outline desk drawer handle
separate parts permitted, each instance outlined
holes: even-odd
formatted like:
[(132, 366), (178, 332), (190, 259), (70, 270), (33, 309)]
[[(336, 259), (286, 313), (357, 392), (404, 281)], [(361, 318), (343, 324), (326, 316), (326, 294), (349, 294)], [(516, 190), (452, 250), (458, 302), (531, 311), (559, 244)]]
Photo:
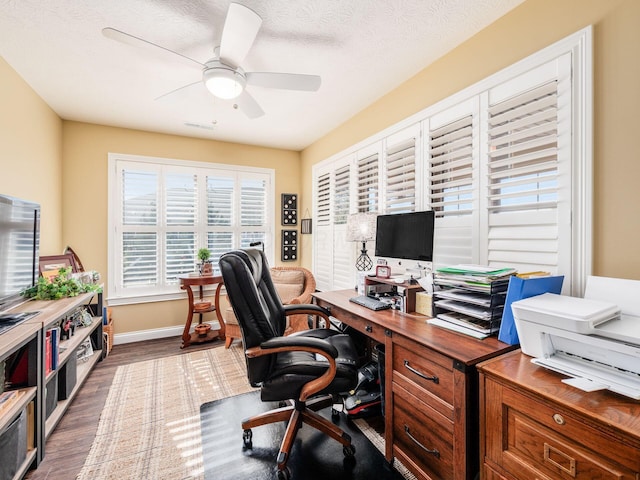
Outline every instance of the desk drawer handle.
[(415, 374), (426, 380), (431, 381), (432, 381), (437, 384), (439, 383), (439, 378), (436, 376), (428, 376), (410, 366), (410, 364), (408, 360), (404, 360), (404, 366), (409, 370)]
[(366, 325), (365, 327), (365, 331), (369, 333), (371, 333), (373, 331), (373, 327), (369, 325)]
[(404, 429), (406, 434), (412, 441), (426, 452), (435, 456), (436, 458), (440, 458), (440, 454), (438, 450), (436, 449), (430, 449), (426, 447), (422, 444), (410, 433), (410, 428), (406, 425), (404, 425)]
[[(576, 477), (576, 461), (575, 459), (546, 443), (544, 443), (544, 461), (549, 463), (564, 472), (573, 477)], [(556, 459), (552, 458), (554, 455)]]

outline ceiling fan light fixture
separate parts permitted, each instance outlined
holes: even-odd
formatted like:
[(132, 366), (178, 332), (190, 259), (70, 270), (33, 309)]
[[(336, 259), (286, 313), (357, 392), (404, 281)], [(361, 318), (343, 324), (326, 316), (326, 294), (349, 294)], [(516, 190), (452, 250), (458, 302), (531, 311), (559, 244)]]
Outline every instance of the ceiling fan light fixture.
[(246, 85), (246, 79), (242, 72), (228, 68), (216, 62), (218, 65), (212, 66), (207, 65), (203, 73), (203, 79), (207, 89), (215, 96), (222, 99), (232, 99), (238, 97), (243, 91)]

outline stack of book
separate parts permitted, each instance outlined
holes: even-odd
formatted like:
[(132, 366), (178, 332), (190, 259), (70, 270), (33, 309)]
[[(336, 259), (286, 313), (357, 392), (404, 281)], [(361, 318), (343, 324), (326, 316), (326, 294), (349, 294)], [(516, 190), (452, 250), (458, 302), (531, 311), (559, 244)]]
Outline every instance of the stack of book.
[(513, 268), (499, 268), (475, 265), (458, 265), (439, 269), (434, 273), (434, 305), (436, 317), (428, 320), (428, 323), (459, 332), (478, 338), (483, 338), (498, 333), (504, 307), (505, 299), (510, 277), (518, 272)]

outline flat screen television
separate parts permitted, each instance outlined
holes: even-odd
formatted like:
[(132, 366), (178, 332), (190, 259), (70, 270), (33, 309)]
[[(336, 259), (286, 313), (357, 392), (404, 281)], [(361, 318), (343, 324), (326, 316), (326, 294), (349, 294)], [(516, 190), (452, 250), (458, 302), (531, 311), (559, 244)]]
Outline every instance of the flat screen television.
[(39, 276), (39, 240), (40, 218), (40, 206), (36, 203), (8, 196), (0, 195), (0, 314), (24, 301), (23, 292), (36, 284)]
[(379, 257), (399, 259), (406, 259), (429, 262), (433, 261), (434, 211), (420, 211), (422, 212), (382, 215), (377, 216), (375, 256)]

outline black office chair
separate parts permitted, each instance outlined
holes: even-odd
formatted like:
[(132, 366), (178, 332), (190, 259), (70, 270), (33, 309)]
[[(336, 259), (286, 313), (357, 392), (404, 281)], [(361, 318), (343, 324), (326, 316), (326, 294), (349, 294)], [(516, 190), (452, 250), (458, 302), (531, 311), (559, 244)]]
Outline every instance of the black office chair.
[[(244, 448), (252, 448), (252, 428), (280, 421), (289, 421), (277, 458), (277, 474), (279, 480), (288, 480), (292, 474), (286, 466), (297, 431), (305, 422), (343, 444), (343, 452), (346, 457), (353, 457), (355, 453), (350, 436), (332, 422), (314, 411), (332, 404), (332, 396), (348, 391), (357, 384), (357, 352), (349, 336), (331, 329), (327, 310), (316, 305), (283, 305), (273, 285), (265, 255), (261, 250), (249, 249), (229, 252), (220, 257), (219, 263), (229, 300), (239, 323), (244, 343), (248, 378), (251, 386), (261, 386), (261, 401), (289, 402), (289, 406), (280, 408), (246, 419), (242, 421)], [(317, 328), (283, 336), (286, 324), (285, 316), (294, 314), (306, 314), (325, 318), (326, 328)], [(316, 359), (317, 354), (325, 358), (320, 360)]]

